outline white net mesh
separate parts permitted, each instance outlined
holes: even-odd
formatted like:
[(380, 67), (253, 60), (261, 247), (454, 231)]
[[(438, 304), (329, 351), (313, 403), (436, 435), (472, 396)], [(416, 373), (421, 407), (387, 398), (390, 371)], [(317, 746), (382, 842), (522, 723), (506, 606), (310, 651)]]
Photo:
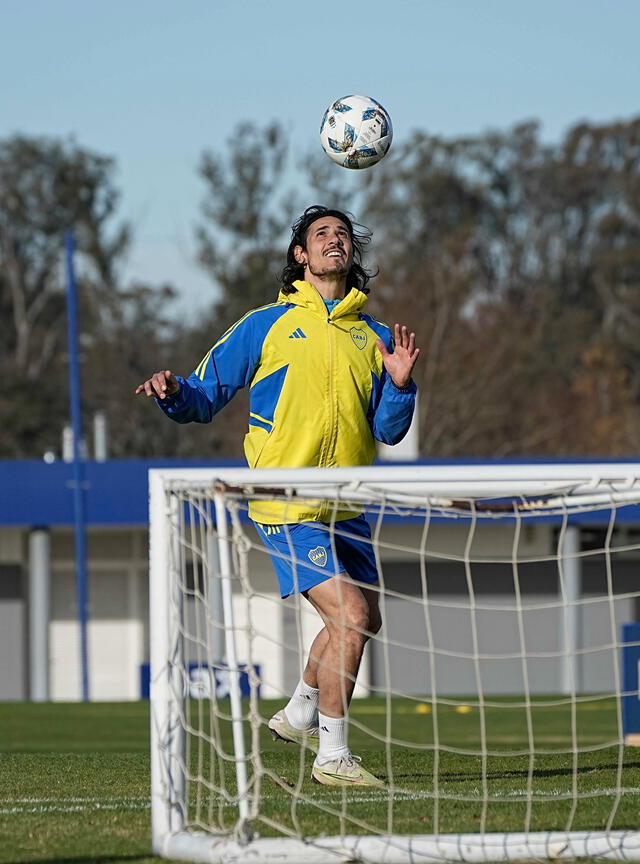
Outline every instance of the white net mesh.
[[(640, 534), (636, 509), (640, 493), (635, 476), (584, 483), (553, 481), (478, 482), (477, 489), (386, 481), (381, 482), (259, 488), (256, 484), (168, 481), (164, 486), (164, 531), (170, 528), (168, 550), (167, 625), (163, 666), (152, 671), (157, 680), (167, 671), (168, 715), (153, 711), (160, 775), (153, 807), (168, 808), (184, 837), (211, 838), (193, 860), (222, 860), (218, 838), (236, 837), (257, 855), (262, 837), (303, 839), (307, 856), (325, 848), (327, 836), (361, 860), (489, 859), (594, 854), (639, 858), (640, 761), (636, 750), (625, 746), (623, 706), (639, 694), (623, 683), (621, 627), (640, 618)], [(386, 788), (334, 788), (311, 783), (312, 751), (270, 739), (266, 723), (287, 701), (304, 668), (305, 652), (322, 622), (300, 594), (281, 601), (267, 552), (247, 514), (248, 501), (275, 498), (326, 497), (336, 510), (348, 501), (366, 510), (378, 570), (383, 629), (369, 642), (349, 714), (349, 745)], [(356, 835), (384, 840), (384, 853), (351, 846)], [(593, 837), (595, 831), (605, 847), (570, 845), (564, 837)], [(326, 524), (328, 546), (344, 531), (339, 520)], [(435, 840), (436, 852), (418, 843), (425, 835)], [(189, 858), (189, 846), (165, 847)], [(547, 832), (544, 847), (534, 846), (539, 832)], [(452, 850), (447, 835), (458, 837)], [(512, 850), (508, 837), (520, 838)]]

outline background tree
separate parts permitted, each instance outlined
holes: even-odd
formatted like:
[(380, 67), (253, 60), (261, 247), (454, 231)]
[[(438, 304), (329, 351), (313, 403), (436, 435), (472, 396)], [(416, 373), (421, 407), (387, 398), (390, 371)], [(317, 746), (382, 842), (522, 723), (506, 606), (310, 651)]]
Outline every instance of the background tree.
[[(248, 123), (239, 125), (230, 137), (225, 153), (204, 152), (201, 159), (198, 172), (205, 183), (205, 196), (202, 207), (202, 220), (196, 230), (200, 262), (211, 277), (218, 291), (218, 298), (209, 311), (204, 310), (192, 332), (192, 344), (199, 345), (199, 356), (192, 356), (188, 369), (192, 369), (227, 328), (249, 310), (276, 301), (279, 289), (278, 276), (284, 265), (284, 250), (287, 246), (290, 226), (295, 213), (295, 195), (286, 189), (287, 145), (284, 130), (275, 122), (262, 129)], [(241, 391), (224, 410), (224, 421), (211, 424), (213, 434), (209, 454), (223, 454), (230, 458), (243, 458), (242, 447), (248, 413), (248, 394)]]
[(74, 225), (84, 257), (84, 265), (91, 281), (103, 285), (112, 279), (114, 262), (128, 242), (127, 226), (119, 226), (109, 235), (106, 228), (118, 200), (110, 180), (112, 161), (80, 149), (71, 142), (16, 136), (0, 143), (0, 295), (5, 326), (0, 351), (0, 370), (4, 381), (0, 398), (0, 414), (12, 422), (4, 425), (1, 450), (3, 456), (41, 455), (43, 449), (52, 445), (53, 429), (58, 433), (67, 415), (65, 395), (65, 303), (61, 253), (64, 230)]
[[(373, 214), (381, 276), (374, 294), (382, 315), (391, 320), (410, 308), (412, 326), (419, 331), (428, 353), (416, 371), (421, 389), (420, 441), (424, 455), (592, 454), (611, 455), (636, 451), (639, 429), (635, 387), (637, 359), (622, 321), (633, 321), (638, 255), (638, 120), (597, 128), (583, 124), (571, 130), (558, 146), (541, 144), (535, 124), (525, 124), (505, 133), (492, 133), (473, 139), (443, 141), (419, 135), (399, 151), (384, 171), (370, 172), (365, 213)], [(595, 409), (595, 391), (608, 394)], [(594, 411), (604, 422), (594, 423)]]
[(205, 196), (202, 206), (203, 219), (197, 228), (197, 236), (200, 262), (211, 277), (219, 291), (219, 297), (203, 325), (218, 333), (251, 309), (276, 300), (278, 291), (278, 275), (283, 265), (282, 247), (286, 239), (295, 207), (292, 193), (285, 191), (285, 173), (287, 161), (287, 146), (284, 130), (276, 122), (262, 129), (248, 123), (236, 127), (229, 141), (226, 154), (206, 152), (201, 157), (199, 172), (205, 183)]
[(617, 456), (635, 453), (640, 439), (640, 353), (637, 336), (640, 313), (640, 119), (608, 125), (578, 124), (556, 144), (542, 142), (535, 122), (475, 137), (446, 140), (418, 132), (372, 171), (350, 175), (317, 153), (307, 161), (308, 179), (304, 194), (288, 190), (285, 134), (276, 123), (261, 130), (247, 123), (235, 130), (224, 154), (204, 153), (198, 168), (206, 189), (198, 235), (199, 258), (219, 292), (215, 304), (193, 316), (176, 313), (176, 290), (169, 285), (123, 284), (122, 265), (130, 240), (129, 226), (118, 220), (113, 160), (66, 141), (18, 136), (0, 142), (0, 307), (5, 325), (0, 343), (0, 418), (3, 422), (0, 457), (40, 457), (45, 449), (57, 449), (68, 411), (65, 309), (62, 236), (73, 225), (78, 247), (83, 390), (87, 417), (97, 407), (107, 411), (111, 428), (110, 450), (113, 456), (241, 457), (246, 424), (246, 396), (235, 399), (218, 423), (184, 430), (166, 421), (148, 401), (132, 397), (135, 386), (158, 367), (188, 374), (222, 333), (249, 309), (275, 301), (292, 219), (310, 202), (345, 208), (375, 230), (372, 261), (381, 271), (372, 283), (371, 312), (389, 323), (403, 319), (415, 329), (426, 350), (415, 372), (420, 389), (420, 446), (424, 456), (590, 455)]
[(40, 458), (45, 450), (59, 452), (62, 429), (69, 417), (66, 327), (65, 276), (63, 266), (63, 236), (66, 229), (73, 228), (78, 249), (77, 270), (80, 311), (80, 339), (86, 432), (94, 409), (105, 409), (111, 425), (110, 448), (113, 456), (144, 456), (170, 452), (172, 430), (159, 428), (151, 412), (133, 399), (133, 389), (166, 352), (162, 344), (177, 342), (174, 324), (162, 318), (173, 289), (138, 285), (124, 291), (119, 271), (130, 240), (129, 227), (115, 218), (119, 196), (113, 181), (115, 166), (112, 159), (87, 151), (71, 141), (16, 136), (0, 142), (0, 304), (4, 325), (0, 348), (0, 373), (4, 382), (0, 394), (0, 416), (3, 428), (0, 444), (1, 458)]

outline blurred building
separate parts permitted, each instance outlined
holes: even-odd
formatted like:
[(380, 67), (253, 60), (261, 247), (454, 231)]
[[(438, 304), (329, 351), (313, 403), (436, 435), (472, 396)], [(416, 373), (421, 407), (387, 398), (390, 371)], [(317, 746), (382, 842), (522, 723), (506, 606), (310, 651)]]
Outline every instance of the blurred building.
[[(529, 685), (533, 692), (560, 692), (565, 685), (561, 588), (555, 556), (558, 522), (541, 520), (523, 526), (518, 544), (521, 603), (520, 630), (513, 612), (514, 584), (512, 565), (513, 527), (500, 521), (479, 525), (473, 540), (474, 627), (469, 612), (469, 578), (463, 554), (469, 531), (462, 522), (436, 523), (430, 528), (428, 581), (429, 619), (421, 602), (424, 586), (418, 556), (420, 524), (391, 519), (383, 528), (381, 559), (388, 593), (384, 602), (384, 639), (371, 643), (359, 693), (386, 689), (416, 695), (428, 693), (436, 678), (439, 693), (473, 693), (480, 673), (484, 692), (503, 693), (523, 692), (521, 644), (527, 645)], [(72, 466), (66, 462), (0, 462), (0, 653), (0, 701), (39, 698), (76, 701), (81, 694), (73, 525)], [(85, 462), (89, 590), (89, 687), (92, 700), (125, 700), (141, 698), (141, 673), (148, 658), (148, 470), (152, 467), (179, 467), (169, 460)], [(602, 514), (585, 514), (575, 519), (581, 562), (576, 678), (577, 690), (611, 692), (620, 624), (640, 618), (640, 507), (627, 507), (620, 509), (612, 532)], [(301, 661), (297, 631), (299, 613), (294, 600), (280, 601), (269, 558), (257, 542), (249, 557), (252, 618), (260, 622), (253, 650), (262, 666), (263, 696), (275, 697), (292, 688), (300, 675)], [(320, 625), (315, 615), (305, 610), (301, 618), (307, 644)], [(46, 601), (46, 633), (34, 632), (34, 606)], [(247, 617), (247, 602), (238, 596), (238, 624)], [(249, 652), (241, 630), (238, 657), (245, 660)], [(474, 639), (484, 660), (477, 666), (473, 663)], [(424, 648), (430, 643), (438, 649), (428, 656)], [(44, 657), (46, 668), (37, 667), (37, 657)]]

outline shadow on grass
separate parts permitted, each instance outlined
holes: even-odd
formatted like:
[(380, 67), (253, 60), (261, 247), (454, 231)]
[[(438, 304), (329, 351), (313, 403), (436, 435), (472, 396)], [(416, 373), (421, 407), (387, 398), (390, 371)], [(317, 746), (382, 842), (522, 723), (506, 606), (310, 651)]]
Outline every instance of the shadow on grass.
[[(574, 772), (572, 767), (559, 767), (547, 769), (535, 769), (532, 773), (533, 779), (547, 779), (557, 777), (573, 776)], [(439, 779), (450, 783), (475, 781), (481, 776), (481, 772), (452, 772), (440, 771)], [(486, 777), (490, 780), (508, 778), (528, 778), (529, 772), (525, 769), (506, 769), (486, 771)], [(619, 768), (617, 763), (610, 763), (587, 766), (579, 766), (575, 772), (578, 776), (597, 773), (608, 770), (615, 771)], [(394, 773), (394, 779), (418, 780), (425, 778), (425, 773)], [(640, 762), (625, 762), (624, 771), (640, 768)]]

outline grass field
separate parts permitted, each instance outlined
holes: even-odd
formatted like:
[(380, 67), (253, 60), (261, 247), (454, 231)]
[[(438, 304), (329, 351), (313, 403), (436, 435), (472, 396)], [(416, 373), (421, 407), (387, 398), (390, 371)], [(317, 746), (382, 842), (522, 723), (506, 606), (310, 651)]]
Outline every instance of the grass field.
[[(394, 795), (387, 790), (343, 790), (317, 786), (308, 779), (312, 756), (291, 745), (276, 743), (262, 730), (258, 741), (264, 771), (259, 796), (261, 818), (255, 827), (264, 835), (277, 833), (274, 824), (311, 834), (394, 830), (401, 833), (476, 831), (483, 822), (487, 831), (522, 830), (527, 819), (532, 830), (572, 827), (578, 829), (605, 827), (614, 807), (613, 828), (637, 828), (640, 823), (640, 751), (627, 749), (621, 776), (622, 795), (616, 807), (615, 791), (620, 767), (614, 703), (605, 699), (580, 702), (575, 719), (575, 733), (582, 752), (573, 760), (571, 715), (565, 706), (540, 704), (535, 708), (529, 730), (523, 709), (504, 699), (485, 711), (488, 756), (484, 767), (478, 755), (481, 734), (480, 715), (474, 706), (439, 705), (438, 711), (439, 751), (434, 763), (433, 714), (428, 706), (406, 700), (394, 701), (389, 719), (382, 700), (358, 700), (352, 707), (351, 745), (370, 769), (394, 785)], [(0, 703), (0, 862), (140, 862), (156, 860), (150, 854), (148, 703), (13, 705)], [(190, 784), (189, 818), (231, 827), (236, 809), (214, 792), (219, 784), (234, 792), (233, 770), (220, 753), (212, 758), (202, 736), (190, 736), (189, 763), (195, 779)], [(192, 725), (207, 728), (198, 703), (190, 703)], [(224, 721), (219, 724), (223, 752), (230, 748), (229, 728)], [(394, 743), (388, 754), (378, 739), (388, 729)], [(259, 710), (267, 718), (280, 703), (262, 702)], [(529, 734), (534, 736), (536, 758), (528, 758)], [(438, 789), (438, 806), (434, 806), (434, 786)], [(572, 802), (574, 788), (578, 793), (577, 804)]]

